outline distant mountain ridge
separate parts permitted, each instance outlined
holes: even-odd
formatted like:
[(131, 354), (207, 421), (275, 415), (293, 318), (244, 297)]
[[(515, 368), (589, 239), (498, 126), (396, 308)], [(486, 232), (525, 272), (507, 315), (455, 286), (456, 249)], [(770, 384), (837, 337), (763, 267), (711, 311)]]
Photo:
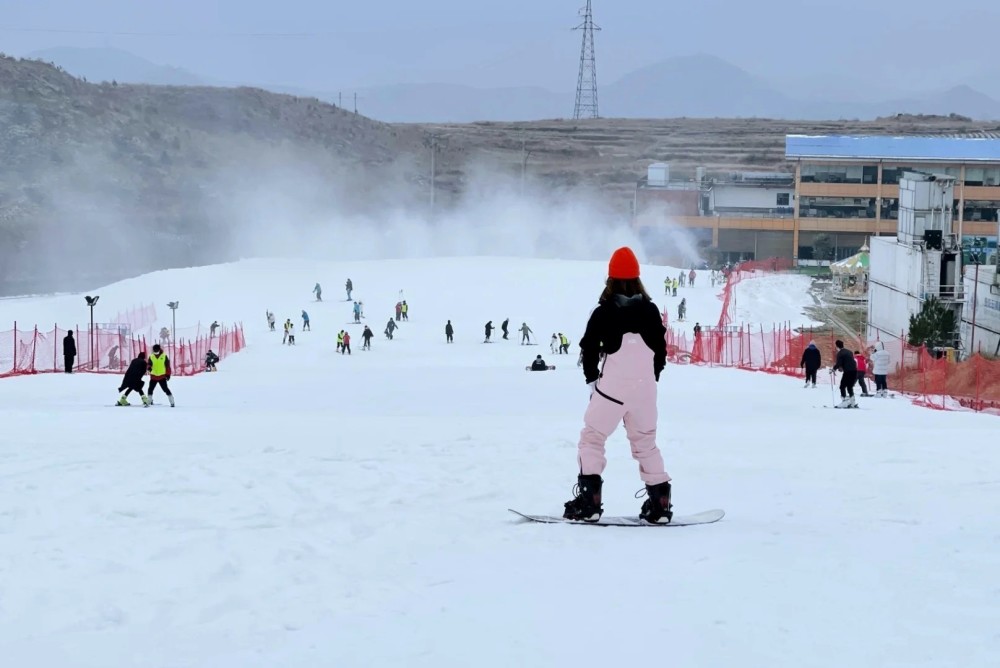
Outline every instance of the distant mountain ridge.
[[(612, 82), (599, 86), (599, 107), (602, 118), (765, 118), (815, 120), (826, 119), (872, 119), (899, 113), (948, 115), (953, 113), (979, 120), (1000, 120), (1000, 101), (965, 84), (911, 98), (849, 102), (819, 99), (800, 99), (736, 65), (708, 53), (671, 58), (633, 71)], [(353, 108), (353, 97), (357, 94), (359, 112), (383, 122), (409, 123), (462, 123), (480, 121), (521, 121), (570, 117), (574, 99), (573, 91), (556, 92), (537, 87), (483, 88), (447, 83), (405, 84), (326, 91), (257, 82), (214, 82), (188, 70), (159, 65), (119, 49), (54, 48), (32, 53), (28, 56), (55, 63), (73, 75), (93, 81), (112, 81), (166, 85), (249, 85), (275, 92), (311, 97), (337, 104), (342, 93), (344, 107)]]

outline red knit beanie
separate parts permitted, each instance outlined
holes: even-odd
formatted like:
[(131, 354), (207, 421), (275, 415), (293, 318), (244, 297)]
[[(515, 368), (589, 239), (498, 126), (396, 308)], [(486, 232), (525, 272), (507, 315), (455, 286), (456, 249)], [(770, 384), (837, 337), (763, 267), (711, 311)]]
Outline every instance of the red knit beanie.
[(632, 250), (628, 247), (621, 247), (614, 252), (610, 260), (608, 274), (609, 278), (622, 280), (637, 279), (640, 275), (640, 269), (638, 260)]

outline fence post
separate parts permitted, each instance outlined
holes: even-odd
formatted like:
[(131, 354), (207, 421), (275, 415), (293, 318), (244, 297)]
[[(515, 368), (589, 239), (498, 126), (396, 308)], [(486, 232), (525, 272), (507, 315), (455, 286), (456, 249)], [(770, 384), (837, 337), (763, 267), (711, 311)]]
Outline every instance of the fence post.
[(17, 326), (17, 322), (15, 319), (14, 324), (14, 331), (12, 347), (13, 348), (12, 353), (13, 353), (12, 357), (13, 361), (12, 368), (12, 373), (16, 375), (17, 371), (17, 355), (18, 345)]
[(36, 354), (36, 350), (38, 338), (39, 335), (37, 326), (36, 324), (34, 331), (32, 346), (31, 369), (31, 373), (37, 373), (35, 366)]

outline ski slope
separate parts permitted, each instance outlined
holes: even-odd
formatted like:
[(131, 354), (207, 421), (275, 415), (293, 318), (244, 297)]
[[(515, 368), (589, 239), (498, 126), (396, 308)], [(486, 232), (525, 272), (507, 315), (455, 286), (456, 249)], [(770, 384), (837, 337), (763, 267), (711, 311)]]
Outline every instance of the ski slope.
[[(118, 378), (51, 375), (0, 380), (0, 655), (5, 666), (59, 667), (498, 666), (634, 665), (707, 666), (994, 666), (1000, 653), (996, 624), (1000, 590), (1000, 534), (991, 512), (997, 493), (996, 417), (920, 409), (903, 400), (862, 400), (862, 411), (829, 411), (830, 388), (803, 389), (795, 379), (717, 368), (669, 366), (660, 381), (660, 445), (673, 480), (677, 513), (725, 507), (726, 519), (706, 527), (637, 529), (518, 524), (506, 508), (558, 514), (576, 482), (576, 444), (587, 395), (574, 350), (607, 271), (605, 263), (468, 258), (464, 259), (324, 264), (262, 260), (153, 274), (97, 290), (107, 308), (179, 299), (178, 327), (213, 320), (243, 320), (249, 348), (221, 364), (219, 373), (172, 380), (179, 407), (113, 408)], [(638, 473), (621, 429), (610, 438), (603, 500), (608, 515), (637, 512)], [(0, 302), (0, 320), (64, 321), (83, 312), (80, 296)], [(314, 327), (289, 348), (265, 328), (264, 310), (295, 320), (305, 307)], [(717, 321), (721, 304), (705, 275), (688, 295), (689, 323)], [(350, 275), (377, 336), (366, 353), (341, 287)], [(381, 334), (401, 288), (412, 310), (391, 343)], [(511, 318), (512, 340), (483, 345), (483, 324)], [(656, 294), (668, 269), (642, 267), (656, 302), (675, 310), (677, 300)], [(574, 355), (549, 355), (547, 337), (561, 330), (572, 339)], [(522, 348), (512, 331), (527, 321), (543, 345)], [(335, 331), (352, 331), (353, 355), (333, 354)], [(523, 369), (538, 352), (558, 369), (532, 374)], [(450, 317), (457, 331), (454, 345), (444, 344), (444, 323)], [(738, 306), (754, 314), (754, 292), (747, 291)], [(316, 281), (324, 286), (324, 303), (309, 301)]]

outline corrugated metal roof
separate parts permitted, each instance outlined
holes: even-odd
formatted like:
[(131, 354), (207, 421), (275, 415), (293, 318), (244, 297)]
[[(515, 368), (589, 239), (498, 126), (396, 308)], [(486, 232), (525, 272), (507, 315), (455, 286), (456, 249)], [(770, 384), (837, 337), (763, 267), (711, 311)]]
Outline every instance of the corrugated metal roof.
[(1000, 138), (988, 137), (864, 136), (822, 136), (786, 135), (786, 159), (884, 159), (935, 162), (989, 162), (1000, 163)]

